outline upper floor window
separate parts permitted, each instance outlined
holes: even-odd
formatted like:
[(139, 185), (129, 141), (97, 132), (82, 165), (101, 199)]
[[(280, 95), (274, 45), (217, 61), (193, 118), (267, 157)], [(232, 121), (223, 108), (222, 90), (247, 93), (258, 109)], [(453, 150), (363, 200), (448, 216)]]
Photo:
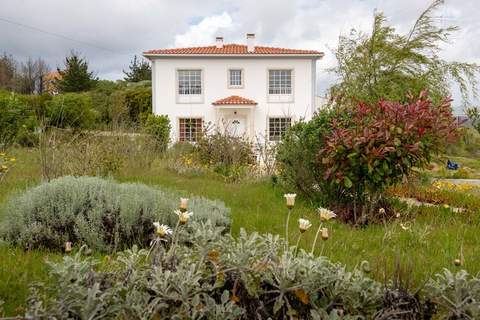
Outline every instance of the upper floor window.
[(272, 141), (280, 141), (283, 137), (291, 125), (291, 118), (289, 117), (277, 117), (273, 118), (269, 118), (269, 122), (268, 126), (269, 130), (269, 140)]
[(241, 69), (230, 69), (229, 72), (229, 86), (232, 87), (242, 87), (243, 85), (243, 73)]
[(200, 118), (179, 118), (179, 140), (183, 142), (185, 141), (192, 142), (196, 142), (200, 136), (202, 132), (203, 126), (203, 120)]
[(202, 70), (178, 70), (178, 95), (202, 95)]
[(292, 94), (292, 70), (269, 70), (269, 94), (274, 95), (288, 95)]

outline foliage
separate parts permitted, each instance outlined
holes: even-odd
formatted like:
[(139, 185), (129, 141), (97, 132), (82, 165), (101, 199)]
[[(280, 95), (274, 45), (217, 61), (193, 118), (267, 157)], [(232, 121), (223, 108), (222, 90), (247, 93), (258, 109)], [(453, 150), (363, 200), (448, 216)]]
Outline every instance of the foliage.
[(145, 130), (148, 134), (152, 135), (155, 142), (155, 148), (161, 152), (165, 152), (168, 146), (170, 139), (170, 133), (171, 127), (169, 118), (165, 115), (158, 115), (148, 114), (144, 126)]
[(143, 59), (139, 60), (136, 55), (135, 55), (129, 66), (129, 71), (123, 71), (126, 77), (124, 79), (125, 81), (132, 82), (137, 82), (147, 80), (151, 80), (151, 68), (149, 63)]
[(14, 165), (16, 161), (16, 159), (12, 157), (10, 157), (6, 154), (2, 152), (1, 154), (0, 152), (0, 182), (1, 182)]
[(331, 122), (332, 131), (324, 137), (325, 145), (318, 153), (318, 162), (324, 171), (324, 178), (329, 183), (339, 188), (338, 199), (347, 203), (353, 203), (353, 214), (356, 214), (356, 203), (361, 204), (362, 214), (365, 206), (369, 201), (373, 206), (379, 194), (389, 186), (406, 179), (411, 172), (413, 167), (421, 167), (427, 165), (431, 159), (432, 154), (440, 152), (445, 143), (454, 140), (456, 127), (451, 114), (450, 100), (446, 100), (438, 105), (434, 105), (422, 94), (417, 101), (413, 99), (409, 102), (404, 104), (384, 101), (369, 105), (361, 103), (357, 106), (345, 108), (348, 116), (341, 119), (336, 119)]
[(480, 316), (480, 280), (478, 276), (472, 275), (463, 270), (455, 273), (445, 269), (442, 274), (437, 274), (435, 279), (431, 279), (426, 285), (424, 289), (425, 294), (440, 307), (445, 319), (478, 319)]
[(89, 95), (91, 96), (93, 107), (99, 115), (98, 120), (99, 124), (108, 125), (113, 125), (118, 126), (128, 120), (127, 110), (125, 106), (124, 95), (125, 83), (118, 81), (116, 82), (104, 80), (99, 80), (94, 90), (89, 91)]
[(48, 125), (63, 128), (73, 128), (78, 129), (91, 128), (95, 123), (95, 121), (98, 116), (97, 112), (93, 109), (91, 97), (85, 93), (66, 93), (53, 96), (51, 100), (46, 102), (46, 106)]
[(302, 251), (296, 256), (291, 249), (283, 251), (283, 242), (276, 236), (253, 233), (249, 235), (242, 231), (239, 237), (222, 236), (219, 229), (214, 229), (208, 224), (195, 224), (188, 246), (176, 247), (174, 258), (160, 246), (158, 250), (152, 250), (152, 257), (145, 251), (134, 248), (119, 255), (109, 270), (101, 271), (96, 260), (81, 258), (80, 253), (72, 257), (65, 257), (63, 263), (51, 264), (51, 284), (37, 286), (29, 301), (29, 314), (35, 317), (46, 315), (62, 318), (67, 314), (101, 318), (112, 314), (129, 319), (142, 319), (154, 316), (164, 319), (210, 319), (214, 318), (229, 319), (285, 319), (289, 315), (304, 319), (319, 319), (336, 315), (341, 312), (349, 316), (368, 317), (381, 307), (383, 286), (365, 277), (361, 271), (350, 272), (322, 257), (315, 258)]
[(59, 74), (59, 79), (57, 79), (56, 84), (57, 88), (62, 92), (77, 92), (86, 91), (94, 88), (98, 80), (95, 76), (93, 72), (89, 71), (88, 63), (86, 59), (80, 57), (78, 53), (72, 51), (69, 56), (65, 57), (65, 67), (62, 71), (59, 67), (57, 70)]
[[(455, 136), (455, 127), (451, 112), (449, 99), (435, 106), (422, 94), (417, 101), (413, 99), (405, 104), (383, 101), (373, 104), (344, 105), (331, 111), (322, 111), (308, 123), (294, 126), (279, 148), (279, 160), (282, 180), (311, 198), (322, 197), (331, 203), (347, 207), (347, 212), (343, 215), (346, 220), (352, 219), (356, 222), (358, 216), (371, 213), (377, 204), (379, 195), (386, 187), (403, 180), (411, 173), (412, 168), (427, 165), (433, 154), (441, 150), (443, 145)], [(367, 202), (371, 207), (367, 208)]]
[(480, 133), (480, 108), (478, 107), (470, 107), (465, 110), (468, 117), (471, 122), (472, 126)]
[(45, 78), (49, 71), (49, 67), (43, 59), (39, 58), (35, 60), (29, 57), (26, 61), (16, 61), (12, 55), (8, 55), (5, 53), (0, 58), (0, 89), (6, 89), (10, 91), (26, 94), (33, 94), (35, 93), (40, 94), (45, 91), (44, 84)]
[(457, 143), (448, 145), (445, 153), (449, 156), (460, 156), (474, 158), (480, 158), (480, 132), (479, 132), (472, 128), (465, 127), (461, 127), (457, 129), (459, 138)]
[(15, 143), (19, 143), (23, 145), (29, 146), (33, 143), (34, 137), (32, 137), (36, 124), (36, 118), (34, 113), (25, 96), (0, 91), (0, 109), (2, 110), (0, 113), (0, 150), (4, 150), (8, 147)]
[(403, 198), (410, 198), (415, 199), (423, 203), (446, 206), (446, 209), (453, 207), (461, 208), (461, 210), (465, 210), (476, 213), (480, 210), (480, 198), (475, 193), (479, 189), (475, 186), (467, 183), (461, 184), (456, 184), (441, 182), (435, 182), (432, 184), (421, 184), (417, 183), (411, 183), (403, 184), (388, 188), (388, 194)]
[(336, 98), (355, 99), (371, 103), (383, 99), (394, 101), (403, 101), (408, 93), (417, 95), (424, 90), (428, 91), (434, 102), (438, 102), (448, 95), (450, 85), (452, 81), (458, 85), (464, 100), (468, 100), (470, 86), (474, 94), (477, 86), (476, 74), (480, 69), (475, 63), (451, 62), (440, 59), (442, 44), (448, 42), (451, 34), (459, 28), (451, 26), (441, 27), (436, 25), (433, 14), (445, 0), (435, 0), (418, 18), (409, 32), (403, 35), (397, 33), (394, 27), (386, 25), (386, 18), (382, 12), (374, 14), (372, 33), (368, 35), (353, 29), (349, 36), (340, 36), (338, 48), (333, 51), (338, 61), (338, 66), (330, 70), (338, 76), (339, 82), (330, 89), (331, 96)]
[(213, 171), (225, 177), (232, 182), (237, 181), (246, 174), (247, 167), (255, 164), (255, 156), (253, 152), (253, 145), (247, 138), (234, 136), (225, 131), (216, 130), (210, 131), (207, 129), (199, 138), (194, 148), (195, 156), (199, 163), (213, 169)]
[(297, 190), (308, 197), (317, 201), (324, 202), (331, 198), (335, 197), (334, 191), (324, 181), (324, 176), (323, 168), (318, 166), (317, 157), (318, 151), (324, 147), (324, 136), (328, 134), (331, 130), (330, 124), (333, 120), (342, 116), (338, 109), (323, 109), (316, 114), (310, 122), (299, 122), (291, 127), (278, 145), (277, 154), (277, 158), (280, 183), (288, 190)]
[[(86, 244), (92, 249), (105, 252), (113, 252), (136, 244), (144, 247), (148, 245), (153, 228), (153, 221), (169, 224), (174, 223), (174, 211), (178, 206), (178, 198), (176, 194), (138, 184), (119, 184), (112, 181), (89, 177), (64, 177), (40, 185), (10, 200), (7, 204), (5, 210), (8, 214), (2, 226), (2, 236), (13, 245), (17, 245), (27, 249), (42, 248), (61, 250), (67, 240), (77, 244)], [(191, 200), (190, 210), (195, 212), (194, 219), (200, 221), (211, 220), (214, 225), (229, 227), (228, 209), (220, 202), (196, 197)]]
[(125, 91), (125, 106), (127, 110), (129, 116), (129, 120), (134, 123), (140, 123), (145, 120), (148, 114), (152, 113), (152, 92), (151, 87), (133, 87)]

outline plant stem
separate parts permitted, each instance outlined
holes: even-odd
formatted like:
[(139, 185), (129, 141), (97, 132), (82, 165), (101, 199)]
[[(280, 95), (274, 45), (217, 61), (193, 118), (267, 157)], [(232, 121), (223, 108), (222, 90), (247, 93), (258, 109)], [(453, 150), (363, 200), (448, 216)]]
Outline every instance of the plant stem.
[(297, 241), (295, 247), (295, 256), (296, 256), (298, 252), (298, 248), (300, 240), (303, 234), (304, 233), (300, 233), (300, 234), (297, 239)]
[(315, 249), (319, 234), (320, 234), (322, 228), (322, 224), (321, 222), (316, 233), (313, 244), (311, 250), (310, 254), (311, 253), (313, 256), (314, 250)]
[(288, 250), (289, 246), (288, 236), (289, 228), (289, 221), (292, 209), (290, 208), (288, 208), (288, 211), (286, 223), (285, 237), (286, 245), (286, 250)]

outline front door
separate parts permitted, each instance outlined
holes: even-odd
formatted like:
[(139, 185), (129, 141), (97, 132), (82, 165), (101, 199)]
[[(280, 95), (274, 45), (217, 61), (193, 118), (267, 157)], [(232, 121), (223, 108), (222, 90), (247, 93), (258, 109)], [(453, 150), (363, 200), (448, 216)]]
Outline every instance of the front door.
[(246, 131), (245, 118), (241, 117), (235, 117), (230, 119), (229, 118), (228, 127), (228, 131), (232, 136), (236, 137), (240, 137), (244, 136)]

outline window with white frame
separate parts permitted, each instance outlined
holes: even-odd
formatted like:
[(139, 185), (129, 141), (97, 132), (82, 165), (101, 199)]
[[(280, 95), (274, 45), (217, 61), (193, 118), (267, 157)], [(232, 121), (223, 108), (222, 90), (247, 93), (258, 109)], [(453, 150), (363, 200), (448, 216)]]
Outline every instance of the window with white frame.
[(230, 69), (229, 72), (229, 86), (232, 87), (239, 87), (243, 86), (243, 73), (241, 69)]
[(269, 70), (269, 94), (274, 95), (288, 95), (292, 94), (292, 70)]
[(272, 141), (280, 141), (283, 137), (291, 125), (291, 118), (289, 117), (271, 117), (273, 118), (269, 118), (268, 129), (269, 127), (269, 140)]
[(203, 122), (202, 118), (179, 118), (179, 141), (186, 142), (196, 142), (200, 136), (202, 132), (203, 126)]
[(202, 70), (178, 70), (178, 95), (202, 95)]

